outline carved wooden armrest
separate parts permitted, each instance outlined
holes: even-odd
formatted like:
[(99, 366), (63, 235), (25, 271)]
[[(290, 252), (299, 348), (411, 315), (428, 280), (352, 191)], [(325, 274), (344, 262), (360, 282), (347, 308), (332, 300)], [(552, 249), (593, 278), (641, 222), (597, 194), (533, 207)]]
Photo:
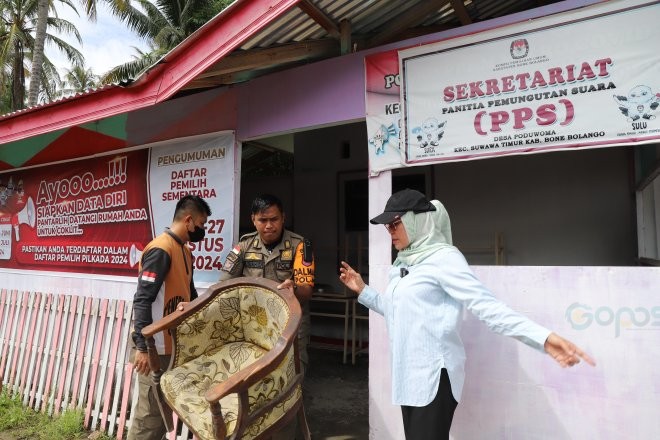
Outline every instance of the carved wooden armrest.
[[(223, 291), (232, 287), (249, 286), (255, 285), (276, 290), (277, 283), (273, 281), (261, 278), (251, 277), (242, 277), (217, 283), (211, 286), (207, 289), (207, 293), (184, 305), (184, 309), (180, 310), (177, 308), (170, 314), (147, 326), (142, 329), (142, 335), (146, 338), (150, 337), (161, 331), (164, 331), (177, 326), (190, 316), (202, 309), (208, 303), (214, 300), (215, 297)], [(292, 289), (279, 289), (285, 295), (289, 295), (295, 298)], [(298, 310), (294, 309), (290, 311), (293, 314), (301, 315), (301, 311), (298, 304)]]
[[(217, 384), (208, 390), (204, 396), (208, 403), (213, 418), (214, 434), (216, 438), (225, 438), (227, 434), (220, 403), (221, 399), (230, 394), (237, 393), (239, 398), (239, 412), (244, 414), (239, 421), (241, 425), (236, 427), (237, 430), (247, 426), (260, 417), (278, 403), (286, 399), (302, 381), (302, 374), (298, 373), (287, 389), (269, 403), (249, 414), (249, 404), (248, 391), (251, 386), (262, 380), (278, 368), (292, 347), (297, 352), (297, 337), (294, 333), (293, 338), (279, 337), (272, 349), (247, 368), (236, 373), (221, 383)], [(298, 356), (295, 356), (296, 362), (296, 370), (300, 371)], [(287, 326), (286, 330), (290, 331), (291, 326)], [(299, 324), (295, 328), (296, 335)]]

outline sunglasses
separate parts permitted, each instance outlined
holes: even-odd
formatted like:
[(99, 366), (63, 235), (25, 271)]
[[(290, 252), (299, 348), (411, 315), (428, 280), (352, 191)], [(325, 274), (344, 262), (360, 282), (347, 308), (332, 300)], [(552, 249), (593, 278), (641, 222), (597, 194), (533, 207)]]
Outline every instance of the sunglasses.
[(388, 232), (393, 233), (398, 227), (402, 222), (401, 218), (397, 217), (395, 220), (389, 223), (384, 224), (384, 225)]

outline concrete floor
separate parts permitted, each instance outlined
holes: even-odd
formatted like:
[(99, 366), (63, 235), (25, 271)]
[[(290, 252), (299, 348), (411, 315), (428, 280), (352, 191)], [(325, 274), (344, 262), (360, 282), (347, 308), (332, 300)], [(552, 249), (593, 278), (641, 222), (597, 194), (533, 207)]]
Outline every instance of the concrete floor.
[(361, 354), (357, 356), (355, 365), (350, 364), (350, 355), (347, 364), (342, 364), (342, 355), (340, 351), (327, 350), (316, 348), (308, 348), (310, 362), (303, 389), (306, 414), (313, 440), (367, 440), (369, 436), (368, 411), (368, 354)]

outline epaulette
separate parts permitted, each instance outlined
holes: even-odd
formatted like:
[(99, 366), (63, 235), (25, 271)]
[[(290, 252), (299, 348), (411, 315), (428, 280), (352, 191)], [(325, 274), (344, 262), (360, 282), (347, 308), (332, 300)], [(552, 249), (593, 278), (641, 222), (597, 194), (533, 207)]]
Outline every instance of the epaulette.
[(304, 239), (304, 237), (298, 234), (291, 231), (288, 231), (290, 235), (290, 237), (298, 240), (303, 241)]
[(244, 234), (239, 238), (239, 242), (241, 242), (249, 238), (250, 239), (251, 239), (256, 235), (258, 234), (258, 231), (254, 231), (254, 232)]

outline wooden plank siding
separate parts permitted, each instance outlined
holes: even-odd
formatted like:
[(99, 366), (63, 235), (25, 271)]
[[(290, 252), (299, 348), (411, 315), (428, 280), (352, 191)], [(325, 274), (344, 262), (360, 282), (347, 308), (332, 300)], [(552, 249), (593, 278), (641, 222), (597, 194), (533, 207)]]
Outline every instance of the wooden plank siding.
[[(132, 395), (136, 395), (136, 384), (130, 357), (130, 338), (133, 302), (58, 294), (0, 289), (0, 389), (14, 396), (19, 396), (25, 406), (50, 415), (58, 415), (67, 410), (78, 409), (84, 413), (84, 426), (93, 431), (101, 431), (118, 439), (125, 438), (127, 429), (130, 425), (130, 410), (133, 406)], [(179, 423), (178, 429), (170, 433), (169, 439), (178, 440), (193, 438), (187, 428)]]

